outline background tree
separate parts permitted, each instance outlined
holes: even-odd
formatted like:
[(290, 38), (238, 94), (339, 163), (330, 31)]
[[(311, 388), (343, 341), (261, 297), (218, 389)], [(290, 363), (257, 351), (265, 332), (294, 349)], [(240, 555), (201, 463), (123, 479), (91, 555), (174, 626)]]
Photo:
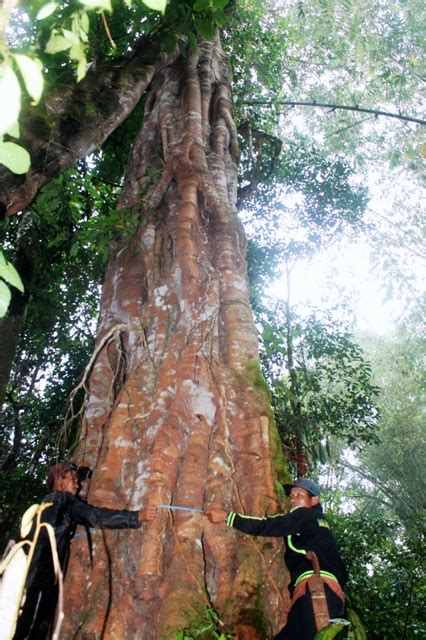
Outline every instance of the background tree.
[(352, 471), (358, 475), (361, 487), (365, 485), (365, 490), (359, 492), (362, 508), (368, 513), (395, 517), (408, 530), (425, 508), (424, 499), (425, 482), (421, 470), (425, 451), (423, 410), (424, 402), (424, 360), (425, 344), (422, 319), (415, 315), (401, 323), (394, 336), (379, 339), (371, 336), (363, 339), (373, 363), (375, 380), (380, 383), (380, 397), (381, 414), (378, 424), (378, 442), (362, 448), (359, 463)]
[(424, 597), (424, 562), (422, 550), (424, 543), (424, 527), (418, 527), (414, 536), (407, 533), (394, 518), (368, 514), (360, 510), (350, 514), (344, 512), (345, 499), (343, 499), (340, 512), (327, 510), (344, 559), (349, 569), (349, 581), (345, 590), (349, 607), (357, 611), (361, 618), (369, 639), (398, 638), (407, 640), (423, 636), (425, 629), (425, 623), (422, 604)]
[(362, 445), (356, 453), (341, 445), (333, 449), (334, 462), (322, 470), (323, 481), (328, 476), (331, 491), (325, 500), (349, 570), (349, 580), (346, 591), (350, 605), (358, 611), (367, 629), (369, 638), (397, 637), (414, 639), (425, 632), (425, 623), (422, 609), (425, 569), (422, 548), (424, 544), (425, 528), (423, 496), (424, 486), (420, 465), (424, 455), (424, 431), (422, 411), (424, 404), (424, 355), (425, 345), (422, 319), (415, 314), (403, 321), (394, 334), (383, 337), (369, 335), (363, 337), (362, 343), (371, 360), (374, 380), (381, 386), (378, 401), (380, 415), (377, 421), (376, 441)]

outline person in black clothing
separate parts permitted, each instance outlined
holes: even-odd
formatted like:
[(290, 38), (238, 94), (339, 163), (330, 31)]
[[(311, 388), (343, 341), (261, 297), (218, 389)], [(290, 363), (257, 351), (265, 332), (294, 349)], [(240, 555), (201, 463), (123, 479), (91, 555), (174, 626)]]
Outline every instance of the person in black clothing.
[(228, 527), (232, 527), (251, 535), (284, 537), (286, 546), (284, 558), (290, 574), (289, 588), (291, 599), (286, 625), (275, 637), (275, 640), (312, 640), (318, 632), (310, 594), (306, 583), (313, 574), (312, 562), (306, 557), (306, 551), (313, 551), (318, 558), (327, 601), (329, 618), (341, 617), (344, 609), (344, 595), (343, 591), (347, 576), (345, 568), (339, 554), (334, 537), (324, 516), (320, 501), (320, 487), (313, 481), (306, 478), (300, 478), (290, 485), (283, 485), (289, 499), (290, 513), (261, 517), (256, 517), (215, 509), (206, 512), (207, 519), (216, 524), (225, 521)]
[[(78, 475), (76, 465), (62, 463), (56, 465), (49, 470), (47, 482), (50, 492), (41, 502), (51, 504), (41, 513), (41, 521), (49, 524), (54, 528), (58, 556), (62, 571), (65, 571), (69, 553), (70, 543), (77, 525), (107, 529), (139, 528), (142, 522), (153, 520), (158, 510), (153, 506), (134, 511), (99, 508), (86, 503), (77, 497), (82, 477)], [(50, 636), (54, 620), (58, 594), (51, 549), (46, 529), (42, 527), (34, 552), (25, 585), (25, 599), (17, 623), (13, 640), (42, 640)], [(34, 525), (29, 537), (31, 540), (35, 530)]]

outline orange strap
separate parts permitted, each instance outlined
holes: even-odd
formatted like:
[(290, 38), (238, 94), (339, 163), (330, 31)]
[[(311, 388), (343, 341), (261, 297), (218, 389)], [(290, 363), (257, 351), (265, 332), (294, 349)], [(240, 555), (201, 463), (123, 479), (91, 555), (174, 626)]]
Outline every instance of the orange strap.
[[(289, 611), (298, 599), (303, 596), (306, 592), (310, 578), (308, 577), (299, 582), (294, 590), (290, 605)], [(321, 580), (341, 599), (344, 604), (345, 600), (345, 596), (342, 589), (337, 581), (330, 578), (321, 576)]]

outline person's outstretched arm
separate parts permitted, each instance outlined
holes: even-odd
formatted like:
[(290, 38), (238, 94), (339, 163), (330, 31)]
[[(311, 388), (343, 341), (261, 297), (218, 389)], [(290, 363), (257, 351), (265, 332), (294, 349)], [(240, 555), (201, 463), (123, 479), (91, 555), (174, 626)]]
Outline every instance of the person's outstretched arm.
[(218, 508), (211, 509), (205, 512), (206, 517), (214, 524), (225, 523), (229, 527), (235, 528), (243, 532), (251, 535), (268, 536), (284, 536), (291, 535), (298, 532), (302, 524), (314, 518), (310, 508), (300, 507), (287, 514), (280, 514), (262, 517), (249, 516), (232, 512), (227, 512), (222, 509)]
[(75, 523), (85, 525), (90, 527), (106, 529), (140, 528), (141, 523), (154, 520), (157, 514), (157, 508), (154, 506), (145, 507), (137, 511), (123, 510), (119, 510), (96, 507), (74, 498), (72, 509), (72, 517)]

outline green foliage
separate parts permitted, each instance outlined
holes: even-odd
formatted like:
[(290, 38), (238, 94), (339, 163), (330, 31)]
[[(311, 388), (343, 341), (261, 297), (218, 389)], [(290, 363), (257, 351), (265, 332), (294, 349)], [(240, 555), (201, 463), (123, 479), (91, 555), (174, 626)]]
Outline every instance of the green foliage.
[(315, 316), (299, 317), (289, 305), (269, 302), (269, 310), (274, 304), (275, 312), (268, 311), (264, 304), (265, 295), (262, 289), (277, 275), (279, 264), (293, 265), (299, 260), (335, 243), (346, 233), (358, 233), (363, 224), (362, 220), (366, 204), (366, 190), (353, 184), (353, 173), (342, 159), (327, 160), (316, 147), (310, 148), (302, 144), (285, 150), (283, 159), (272, 178), (258, 185), (254, 196), (244, 201), (244, 216), (250, 235), (253, 228), (253, 237), (248, 244), (249, 272), (251, 297), (262, 337), (261, 357), (265, 374), (273, 389), (273, 405), (282, 438), (288, 448), (294, 436), (301, 442), (312, 464), (331, 458), (330, 439), (341, 438), (348, 444), (367, 442), (373, 440), (377, 411), (375, 405), (376, 388), (371, 381), (371, 368), (350, 334), (330, 313), (322, 318)]
[(277, 119), (271, 116), (270, 109), (254, 109), (247, 103), (261, 96), (272, 101), (279, 95), (282, 89), (282, 80), (286, 67), (285, 54), (288, 37), (288, 20), (285, 14), (271, 10), (270, 4), (257, 0), (239, 0), (235, 10), (230, 15), (223, 33), (224, 46), (230, 58), (233, 69), (234, 80), (233, 87), (236, 104), (236, 119), (239, 124), (250, 121), (257, 127), (268, 133), (273, 134), (277, 132)]
[(359, 613), (366, 628), (369, 640), (381, 640), (385, 638), (404, 638), (408, 640), (423, 637), (426, 631), (423, 607), (426, 586), (424, 556), (425, 522), (419, 519), (412, 522), (412, 533), (408, 534), (396, 521), (360, 512), (350, 513), (332, 513), (328, 509), (328, 517), (338, 541), (340, 550), (349, 570), (349, 581), (345, 590), (349, 605)]
[(29, 170), (30, 164), (30, 157), (28, 152), (22, 147), (16, 143), (0, 140), (0, 163), (7, 167), (11, 171), (19, 175), (24, 174)]
[(378, 423), (378, 442), (363, 449), (360, 454), (359, 467), (353, 470), (367, 486), (374, 486), (374, 493), (367, 488), (362, 493), (364, 497), (363, 504), (367, 512), (378, 515), (383, 514), (391, 514), (409, 528), (413, 517), (425, 510), (426, 484), (423, 471), (426, 452), (424, 431), (425, 381), (425, 370), (424, 366), (425, 350), (424, 325), (422, 317), (413, 316), (401, 325), (394, 336), (379, 339), (370, 337), (363, 340), (374, 366), (375, 379), (380, 386), (380, 394), (378, 401), (381, 408), (381, 414)]
[[(94, 213), (104, 205), (105, 192), (86, 181), (76, 181), (77, 170), (71, 170), (50, 183), (41, 192), (34, 204), (30, 228), (26, 231), (34, 237), (32, 241), (38, 248), (39, 254), (24, 331), (21, 336), (14, 367), (0, 421), (0, 465), (2, 477), (0, 519), (0, 546), (16, 531), (16, 522), (26, 505), (39, 501), (45, 492), (43, 482), (47, 469), (59, 455), (65, 455), (70, 449), (79, 426), (78, 411), (83, 398), (78, 396), (75, 403), (76, 419), (70, 424), (68, 439), (59, 444), (67, 398), (77, 383), (93, 347), (104, 255), (96, 246), (96, 237), (91, 243), (87, 229), (92, 217), (102, 219)], [(2, 239), (6, 249), (16, 243), (16, 235), (22, 232), (17, 217), (2, 229)]]
[[(90, 63), (103, 58), (128, 54), (129, 43), (123, 34), (147, 35), (157, 28), (163, 28), (162, 48), (165, 53), (171, 53), (178, 45), (183, 54), (197, 46), (196, 35), (212, 40), (217, 28), (222, 28), (226, 22), (225, 8), (230, 0), (199, 0), (183, 2), (160, 0), (128, 0), (118, 3), (107, 0), (82, 0), (77, 4), (73, 1), (44, 3), (39, 0), (31, 0), (18, 12), (11, 16), (7, 10), (3, 11), (0, 39), (0, 102), (3, 106), (0, 119), (0, 164), (4, 164), (10, 171), (18, 174), (28, 172), (31, 160), (27, 150), (20, 145), (3, 139), (4, 134), (19, 137), (11, 131), (20, 118), (23, 85), (35, 106), (40, 101), (45, 85), (44, 68), (48, 69), (47, 88), (53, 85), (60, 75), (63, 81), (64, 74), (75, 71), (75, 81), (79, 82), (85, 77)], [(8, 42), (7, 33), (9, 21), (14, 30)], [(157, 14), (151, 12), (158, 12), (163, 16), (160, 21)], [(113, 14), (108, 22), (106, 15)], [(25, 50), (25, 55), (15, 50)]]
[(377, 417), (376, 398), (379, 389), (371, 382), (371, 367), (350, 334), (330, 314), (321, 320), (315, 314), (301, 319), (287, 309), (284, 313), (276, 309), (275, 316), (271, 316), (272, 322), (263, 324), (262, 335), (262, 363), (272, 390), (274, 411), (282, 438), (288, 447), (295, 435), (308, 452), (311, 463), (324, 462), (331, 456), (329, 445), (330, 438), (337, 437), (350, 445), (359, 447), (361, 443), (374, 441)]
[(424, 355), (425, 349), (423, 317), (413, 315), (402, 323), (395, 334), (384, 337), (364, 336), (362, 341), (371, 361), (374, 380), (381, 386), (378, 401), (380, 415), (377, 424), (377, 442), (366, 445), (354, 456), (344, 454), (336, 468), (338, 477), (343, 479), (339, 488), (326, 498), (328, 513), (350, 576), (346, 591), (350, 606), (358, 612), (366, 628), (369, 640), (378, 640), (384, 638), (403, 638), (410, 640), (424, 636), (426, 632), (423, 602), (426, 592), (424, 550), (426, 529), (424, 496), (426, 490), (423, 470), (425, 453), (424, 424)]
[(329, 624), (318, 632), (315, 636), (315, 640), (331, 640), (337, 636), (342, 630), (344, 630), (347, 625), (347, 621), (340, 622), (334, 622)]
[(269, 245), (265, 245), (255, 241), (254, 239), (249, 239), (247, 249), (248, 274), (250, 290), (250, 299), (252, 306), (255, 310), (261, 308), (264, 291), (273, 279), (278, 276), (283, 253), (282, 243), (278, 242), (273, 242)]
[(204, 640), (230, 640), (234, 636), (229, 635), (222, 631), (223, 624), (220, 620), (218, 615), (214, 609), (210, 608), (206, 608), (203, 613), (191, 626), (191, 630), (179, 630), (175, 636), (175, 640), (193, 640), (197, 639)]
[[(287, 100), (293, 96), (312, 100), (365, 106), (394, 105), (396, 111), (421, 115), (421, 98), (419, 101), (420, 69), (424, 61), (424, 42), (421, 37), (424, 21), (418, 0), (401, 3), (388, 2), (384, 4), (377, 0), (362, 2), (341, 3), (334, 0), (306, 0), (294, 4), (288, 11), (290, 37), (285, 54), (286, 73), (282, 94)], [(309, 130), (312, 135), (321, 135), (325, 147), (332, 152), (343, 153), (352, 159), (354, 166), (367, 165), (373, 158), (384, 163), (397, 150), (399, 154), (398, 162), (407, 163), (405, 149), (412, 138), (413, 130), (408, 131), (402, 122), (389, 127), (384, 120), (374, 120), (371, 116), (328, 111), (314, 116), (313, 110), (296, 108), (290, 112), (298, 121), (300, 129)]]
[[(315, 146), (308, 146), (306, 140), (300, 139), (298, 145), (291, 145), (284, 147), (280, 161), (275, 168), (273, 175), (265, 180), (261, 179), (253, 195), (243, 201), (245, 219), (256, 225), (256, 237), (271, 246), (271, 234), (275, 243), (281, 239), (285, 257), (288, 262), (313, 255), (316, 251), (340, 240), (344, 234), (358, 234), (364, 227), (364, 216), (368, 198), (365, 186), (354, 184), (354, 174), (348, 162), (343, 157), (328, 158)], [(241, 177), (241, 183), (250, 180), (250, 169), (243, 159)]]
[(6, 314), (11, 298), (11, 293), (9, 288), (6, 283), (16, 288), (23, 293), (24, 288), (22, 281), (19, 275), (13, 265), (5, 259), (2, 251), (0, 251), (0, 318)]
[[(0, 118), (0, 163), (15, 173), (20, 174), (26, 173), (30, 165), (30, 158), (28, 152), (21, 146), (13, 142), (4, 140), (4, 133), (15, 138), (19, 138), (19, 127), (17, 123), (21, 107), (21, 87), (17, 76), (13, 68), (14, 57), (10, 57), (0, 65), (0, 103), (2, 107)], [(26, 85), (29, 93), (38, 100), (41, 94), (42, 86), (37, 79), (40, 72), (35, 62), (26, 56), (14, 56), (15, 61), (19, 64)]]

